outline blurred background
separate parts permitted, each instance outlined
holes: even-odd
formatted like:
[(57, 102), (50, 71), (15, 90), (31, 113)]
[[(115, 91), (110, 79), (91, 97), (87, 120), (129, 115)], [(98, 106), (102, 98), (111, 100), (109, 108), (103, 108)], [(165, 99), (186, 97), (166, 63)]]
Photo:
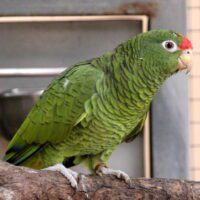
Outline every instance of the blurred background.
[(134, 176), (180, 178), (200, 179), (200, 103), (200, 70), (198, 64), (200, 60), (200, 0), (111, 0), (107, 1), (87, 0), (83, 1), (79, 0), (56, 0), (41, 0), (17, 1), (17, 0), (0, 1), (0, 156), (2, 156), (10, 139), (23, 121), (26, 115), (53, 78), (66, 68), (78, 62), (98, 56), (112, 49), (125, 40), (133, 36), (151, 29), (171, 29), (186, 35), (192, 40), (194, 48), (194, 61), (193, 68), (190, 74), (186, 76), (183, 72), (170, 78), (163, 86), (161, 90), (156, 96), (152, 104), (150, 113), (143, 132), (136, 140), (128, 144), (122, 144), (111, 157), (110, 166), (126, 171), (129, 175)]
[(196, 0), (191, 0), (193, 1), (188, 0), (187, 3), (188, 3), (187, 8), (187, 32), (193, 43), (194, 48), (193, 53), (193, 68), (189, 77), (189, 108), (190, 114), (189, 127), (190, 149), (190, 174), (193, 179), (198, 180), (200, 179), (200, 87), (200, 69), (199, 65), (200, 59), (200, 1)]

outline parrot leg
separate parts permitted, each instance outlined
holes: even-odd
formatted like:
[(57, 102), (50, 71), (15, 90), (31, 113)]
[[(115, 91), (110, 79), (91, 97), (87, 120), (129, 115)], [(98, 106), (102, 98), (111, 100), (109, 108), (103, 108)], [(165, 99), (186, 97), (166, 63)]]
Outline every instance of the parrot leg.
[(53, 166), (43, 169), (44, 170), (57, 171), (59, 172), (66, 177), (69, 181), (72, 187), (77, 189), (78, 185), (77, 181), (78, 179), (78, 173), (70, 169), (65, 167), (62, 163), (58, 163), (60, 164), (57, 164)]
[(105, 174), (103, 175), (113, 175), (120, 179), (122, 179), (127, 183), (129, 184), (131, 179), (130, 178), (126, 173), (120, 170), (116, 170), (109, 168), (104, 165), (101, 165), (101, 164), (97, 166), (96, 170), (96, 174), (101, 176), (101, 175)]

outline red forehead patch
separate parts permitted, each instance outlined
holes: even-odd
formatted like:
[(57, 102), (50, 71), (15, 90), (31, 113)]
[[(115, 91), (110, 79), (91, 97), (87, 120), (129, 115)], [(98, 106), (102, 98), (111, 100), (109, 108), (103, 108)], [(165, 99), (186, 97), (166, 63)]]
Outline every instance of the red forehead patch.
[(184, 37), (179, 47), (179, 48), (183, 50), (188, 49), (193, 49), (193, 47), (191, 41), (186, 37)]

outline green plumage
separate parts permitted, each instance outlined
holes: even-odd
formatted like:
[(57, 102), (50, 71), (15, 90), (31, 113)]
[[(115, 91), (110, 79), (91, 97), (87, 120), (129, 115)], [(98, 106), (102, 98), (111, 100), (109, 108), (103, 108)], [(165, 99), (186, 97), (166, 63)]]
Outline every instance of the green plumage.
[(85, 163), (93, 171), (98, 163), (106, 163), (114, 149), (125, 140), (132, 140), (142, 128), (151, 102), (155, 94), (161, 86), (165, 79), (177, 71), (177, 59), (180, 55), (180, 50), (174, 53), (168, 52), (162, 47), (161, 42), (169, 39), (173, 40), (179, 45), (182, 39), (173, 32), (165, 30), (156, 30), (139, 35), (118, 46), (116, 49), (100, 57), (84, 62), (78, 64), (69, 69), (65, 70), (58, 78), (53, 81), (33, 108), (16, 134), (9, 145), (4, 160), (17, 165), (23, 165), (39, 169), (47, 167), (64, 161), (68, 167), (74, 164)]

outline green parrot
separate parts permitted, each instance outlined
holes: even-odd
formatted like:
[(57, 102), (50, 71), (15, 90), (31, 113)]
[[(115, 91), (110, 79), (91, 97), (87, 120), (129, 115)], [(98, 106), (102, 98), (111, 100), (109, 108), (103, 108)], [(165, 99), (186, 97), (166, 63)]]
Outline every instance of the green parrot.
[(96, 58), (83, 62), (77, 64), (66, 70), (52, 82), (44, 92), (39, 100), (33, 108), (9, 144), (3, 160), (13, 164), (25, 166), (36, 169), (45, 169), (61, 172), (70, 182), (73, 187), (77, 187), (78, 173), (68, 168), (74, 165), (84, 164), (93, 172), (99, 175), (104, 174), (111, 174), (123, 179), (128, 182), (130, 177), (123, 171), (111, 169), (107, 165), (109, 158), (116, 147), (124, 141), (131, 141), (138, 135), (144, 124), (152, 99), (167, 78), (179, 71), (185, 70), (189, 71), (191, 66), (192, 48), (192, 44), (188, 38), (171, 30), (153, 30), (138, 35), (119, 45), (114, 50)]

